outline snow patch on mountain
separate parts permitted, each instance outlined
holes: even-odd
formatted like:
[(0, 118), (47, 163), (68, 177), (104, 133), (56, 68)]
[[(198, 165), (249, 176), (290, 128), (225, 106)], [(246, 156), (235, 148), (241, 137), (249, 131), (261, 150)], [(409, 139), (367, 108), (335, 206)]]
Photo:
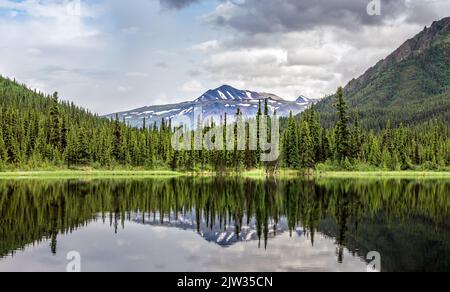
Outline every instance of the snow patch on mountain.
[(159, 116), (163, 115), (177, 111), (180, 111), (180, 109), (173, 109), (169, 110), (157, 112), (153, 113), (158, 116)]

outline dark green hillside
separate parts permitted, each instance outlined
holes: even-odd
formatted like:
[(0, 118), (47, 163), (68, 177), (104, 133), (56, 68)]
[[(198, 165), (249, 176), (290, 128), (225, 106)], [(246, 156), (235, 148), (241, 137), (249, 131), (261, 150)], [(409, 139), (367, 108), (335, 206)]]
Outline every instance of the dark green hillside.
[(150, 127), (147, 131), (131, 128), (118, 121), (111, 121), (97, 116), (71, 103), (59, 102), (57, 92), (51, 96), (42, 94), (31, 90), (15, 81), (0, 76), (0, 169), (35, 169), (53, 167), (70, 167), (76, 165), (80, 165), (105, 168), (117, 165), (138, 166), (152, 166), (157, 160), (170, 161), (171, 157), (170, 138), (170, 131), (167, 124), (158, 129)]
[[(370, 69), (363, 75), (357, 79), (352, 80), (344, 89), (347, 101), (352, 112), (360, 112), (362, 123), (368, 128), (378, 130), (384, 128), (390, 120), (394, 125), (405, 124), (418, 124), (433, 119), (437, 119), (450, 124), (450, 18), (446, 18), (438, 22), (433, 23), (430, 28), (426, 28), (416, 36), (403, 44), (399, 49)], [(318, 104), (317, 108), (322, 114), (322, 120), (327, 127), (334, 122), (334, 97), (330, 97)]]

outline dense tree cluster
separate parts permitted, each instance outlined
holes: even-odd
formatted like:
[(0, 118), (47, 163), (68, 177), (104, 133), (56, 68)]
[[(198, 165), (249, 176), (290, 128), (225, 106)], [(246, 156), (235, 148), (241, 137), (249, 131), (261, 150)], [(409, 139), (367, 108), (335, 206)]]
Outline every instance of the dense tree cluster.
[(367, 131), (362, 127), (358, 113), (352, 117), (348, 116), (342, 88), (339, 88), (336, 96), (337, 122), (334, 127), (327, 129), (321, 127), (319, 115), (315, 111), (314, 107), (305, 112), (300, 118), (290, 116), (283, 138), (283, 150), (285, 166), (289, 168), (302, 169), (313, 167), (320, 163), (325, 166), (348, 170), (376, 168), (387, 170), (404, 170), (425, 169), (432, 170), (443, 169), (450, 164), (450, 129), (448, 124), (432, 120), (419, 126), (409, 127), (401, 125), (395, 129), (388, 120), (386, 128), (381, 131)]
[(112, 121), (98, 117), (70, 103), (58, 101), (58, 93), (48, 96), (29, 90), (24, 86), (8, 79), (0, 78), (0, 168), (8, 167), (13, 168), (71, 167), (77, 165), (88, 165), (96, 167), (106, 167), (118, 165), (141, 166), (156, 164), (160, 160), (166, 163), (171, 155), (169, 124), (163, 123), (161, 127), (151, 126), (145, 130), (128, 127), (122, 122), (118, 120)]
[[(223, 129), (222, 146), (219, 150), (206, 150), (205, 145), (200, 145), (200, 150), (175, 150), (172, 146), (172, 138), (175, 130), (170, 120), (162, 120), (160, 124), (145, 125), (139, 129), (130, 127), (117, 116), (114, 120), (100, 118), (73, 104), (59, 101), (57, 93), (48, 96), (30, 90), (14, 81), (0, 77), (0, 169), (39, 169), (37, 168), (88, 166), (96, 168), (137, 167), (152, 169), (169, 168), (179, 170), (214, 170), (219, 171), (251, 169), (261, 167), (271, 168), (282, 167), (297, 169), (315, 168), (321, 162), (349, 169), (361, 163), (374, 167), (393, 170), (410, 169), (423, 165), (427, 168), (436, 169), (450, 165), (450, 136), (449, 125), (433, 121), (414, 127), (396, 127), (388, 126), (380, 132), (369, 132), (363, 129), (357, 116), (353, 117), (348, 116), (342, 89), (337, 93), (337, 124), (329, 130), (321, 126), (319, 114), (312, 108), (299, 117), (289, 117), (286, 127), (282, 128), (281, 159), (272, 163), (262, 163), (260, 158), (263, 151), (259, 145), (259, 140), (266, 136), (271, 140), (270, 118), (267, 102), (260, 104), (256, 122), (258, 136), (257, 149), (250, 148), (249, 125), (245, 129), (245, 142), (237, 136), (238, 130), (235, 122), (240, 115), (239, 109), (233, 119), (225, 115), (220, 125), (210, 122), (201, 130), (196, 130), (205, 134), (213, 128)], [(261, 135), (260, 116), (268, 117), (268, 135)], [(234, 125), (234, 131), (230, 132), (225, 129), (228, 124)], [(245, 143), (244, 151), (237, 146), (241, 143)]]
[[(219, 170), (253, 168), (261, 165), (258, 158), (261, 150), (252, 151), (248, 148), (239, 151), (236, 125), (234, 133), (227, 133), (224, 125), (227, 125), (227, 116), (224, 115), (223, 130), (224, 150), (208, 151), (203, 147), (194, 151), (183, 150), (177, 151), (172, 147), (172, 138), (174, 131), (170, 120), (163, 120), (158, 124), (147, 125), (144, 120), (144, 126), (138, 129), (127, 126), (117, 115), (115, 120), (104, 119), (66, 102), (58, 102), (58, 93), (48, 96), (30, 90), (8, 79), (0, 78), (0, 168), (30, 168), (89, 166), (98, 168), (121, 167), (140, 167), (156, 169), (166, 168), (192, 170), (214, 169)], [(204, 134), (214, 127), (220, 126), (209, 122), (203, 130)], [(228, 150), (226, 143), (230, 139), (234, 140), (234, 147)], [(266, 101), (264, 113), (268, 114), (268, 106)], [(261, 103), (258, 116), (263, 114)], [(248, 137), (245, 145), (249, 146)]]

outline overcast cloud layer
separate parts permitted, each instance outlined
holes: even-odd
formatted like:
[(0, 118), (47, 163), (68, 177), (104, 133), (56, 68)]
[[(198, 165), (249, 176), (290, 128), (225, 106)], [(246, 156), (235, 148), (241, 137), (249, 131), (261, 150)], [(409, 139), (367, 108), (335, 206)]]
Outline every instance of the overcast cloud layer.
[(62, 0), (26, 0), (22, 1), (0, 0), (0, 74), (16, 78), (34, 88), (47, 92), (59, 91), (61, 96), (102, 114), (148, 105), (177, 102), (194, 99), (206, 90), (226, 83), (239, 88), (275, 93), (287, 99), (294, 99), (301, 94), (317, 99), (331, 93), (339, 86), (358, 76), (433, 21), (450, 15), (450, 1), (381, 0), (381, 15), (369, 15), (366, 8), (370, 0), (229, 0), (134, 0), (129, 3), (121, 0), (76, 1)]

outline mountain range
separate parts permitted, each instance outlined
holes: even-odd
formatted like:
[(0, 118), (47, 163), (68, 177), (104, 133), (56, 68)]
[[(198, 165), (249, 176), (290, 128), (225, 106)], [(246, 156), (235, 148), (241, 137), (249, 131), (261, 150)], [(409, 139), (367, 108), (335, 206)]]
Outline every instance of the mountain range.
[(148, 124), (159, 123), (163, 120), (175, 120), (185, 117), (195, 120), (194, 112), (198, 113), (202, 112), (203, 117), (210, 116), (214, 116), (218, 117), (227, 114), (231, 121), (239, 108), (244, 117), (253, 117), (257, 114), (260, 102), (264, 108), (264, 102), (267, 98), (269, 111), (273, 114), (276, 110), (277, 115), (282, 116), (288, 116), (291, 112), (295, 115), (301, 113), (311, 105), (315, 101), (301, 95), (296, 101), (288, 101), (272, 93), (263, 93), (246, 90), (240, 90), (228, 85), (224, 85), (218, 88), (207, 91), (199, 97), (192, 101), (175, 104), (150, 106), (107, 115), (106, 117), (114, 119), (117, 115), (128, 124), (135, 127), (139, 127), (143, 125), (144, 117)]
[[(436, 119), (450, 123), (450, 16), (434, 23), (430, 27), (426, 27), (418, 34), (401, 45), (398, 49), (369, 69), (361, 76), (352, 80), (344, 87), (345, 97), (351, 112), (360, 114), (363, 123), (368, 129), (383, 129), (389, 121), (395, 126), (402, 124), (419, 124), (430, 120)], [(331, 126), (335, 122), (334, 95), (319, 102), (316, 108), (321, 112), (322, 122), (327, 126)]]

